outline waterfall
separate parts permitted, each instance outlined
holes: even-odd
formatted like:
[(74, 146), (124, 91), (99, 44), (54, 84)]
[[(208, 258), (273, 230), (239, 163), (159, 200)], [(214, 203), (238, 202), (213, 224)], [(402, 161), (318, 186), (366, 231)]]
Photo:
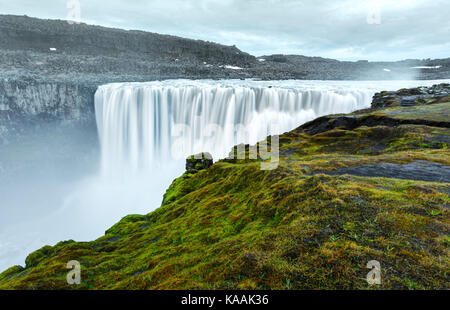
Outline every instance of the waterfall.
[(319, 89), (281, 82), (267, 82), (245, 81), (178, 81), (139, 83), (118, 83), (101, 86), (97, 91), (95, 97), (96, 116), (102, 149), (102, 171), (109, 175), (116, 172), (136, 173), (150, 169), (161, 163), (184, 158), (195, 153), (210, 152), (215, 160), (226, 157), (233, 146), (242, 143), (254, 144), (269, 135), (280, 134), (293, 129), (306, 122), (327, 114), (348, 113), (355, 110), (369, 107), (374, 92), (366, 89)]

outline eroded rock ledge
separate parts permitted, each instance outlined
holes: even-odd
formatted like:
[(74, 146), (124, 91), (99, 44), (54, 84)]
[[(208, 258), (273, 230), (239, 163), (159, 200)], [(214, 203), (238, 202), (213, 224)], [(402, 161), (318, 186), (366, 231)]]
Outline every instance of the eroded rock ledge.
[(349, 130), (364, 126), (370, 127), (379, 126), (388, 126), (393, 127), (403, 125), (422, 125), (436, 127), (450, 128), (450, 111), (445, 103), (450, 102), (450, 84), (440, 84), (429, 87), (423, 87), (408, 89), (403, 89), (396, 92), (382, 92), (375, 95), (373, 100), (371, 109), (364, 110), (349, 114), (343, 115), (334, 115), (322, 117), (307, 123), (298, 128), (297, 131), (305, 132), (311, 135), (317, 134), (337, 128)]
[(450, 84), (443, 83), (435, 85), (431, 87), (420, 87), (408, 89), (403, 89), (396, 91), (386, 91), (375, 94), (372, 104), (372, 108), (380, 108), (398, 106), (407, 106), (424, 105), (442, 102), (446, 102), (450, 101)]

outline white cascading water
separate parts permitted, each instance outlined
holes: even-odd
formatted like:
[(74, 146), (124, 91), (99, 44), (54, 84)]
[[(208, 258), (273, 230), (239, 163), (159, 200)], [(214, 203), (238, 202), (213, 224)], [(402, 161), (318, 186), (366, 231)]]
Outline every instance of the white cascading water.
[(201, 152), (210, 152), (215, 160), (226, 157), (233, 146), (242, 143), (254, 144), (269, 135), (278, 134), (291, 130), (306, 122), (327, 114), (348, 113), (355, 110), (369, 107), (374, 91), (366, 89), (315, 89), (291, 82), (231, 81), (224, 82), (202, 81), (177, 81), (111, 84), (99, 87), (95, 97), (96, 116), (102, 148), (102, 171), (109, 177), (117, 173), (129, 175), (157, 168), (160, 164), (179, 159)]

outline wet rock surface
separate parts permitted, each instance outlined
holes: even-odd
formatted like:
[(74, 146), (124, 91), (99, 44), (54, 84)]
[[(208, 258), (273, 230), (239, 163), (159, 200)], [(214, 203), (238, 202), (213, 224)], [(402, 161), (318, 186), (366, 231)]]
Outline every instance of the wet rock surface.
[(331, 175), (342, 175), (347, 174), (364, 177), (378, 177), (425, 181), (434, 182), (443, 182), (450, 183), (450, 167), (439, 163), (426, 161), (416, 161), (406, 164), (380, 163), (369, 165), (364, 165), (355, 167), (351, 167), (335, 170), (337, 171), (326, 172), (320, 171), (313, 173), (316, 174), (324, 173)]
[(409, 89), (403, 89), (396, 91), (386, 91), (374, 94), (372, 108), (378, 108), (398, 106), (410, 106), (431, 104), (441, 102), (450, 101), (450, 84), (442, 83), (444, 84), (438, 84), (431, 87), (421, 87)]

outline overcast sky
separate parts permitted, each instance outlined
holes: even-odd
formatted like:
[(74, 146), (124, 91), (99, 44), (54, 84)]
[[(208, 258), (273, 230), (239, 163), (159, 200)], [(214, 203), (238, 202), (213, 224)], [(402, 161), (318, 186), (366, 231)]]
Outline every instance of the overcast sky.
[[(327, 57), (343, 60), (397, 60), (411, 58), (443, 58), (450, 57), (450, 0), (79, 0), (81, 11), (81, 21), (86, 23), (128, 29), (136, 29), (211, 41), (229, 45), (235, 45), (242, 50), (257, 56), (272, 54), (296, 54)], [(69, 11), (67, 5), (71, 0), (0, 0), (0, 13), (32, 16), (41, 18), (66, 19)]]

